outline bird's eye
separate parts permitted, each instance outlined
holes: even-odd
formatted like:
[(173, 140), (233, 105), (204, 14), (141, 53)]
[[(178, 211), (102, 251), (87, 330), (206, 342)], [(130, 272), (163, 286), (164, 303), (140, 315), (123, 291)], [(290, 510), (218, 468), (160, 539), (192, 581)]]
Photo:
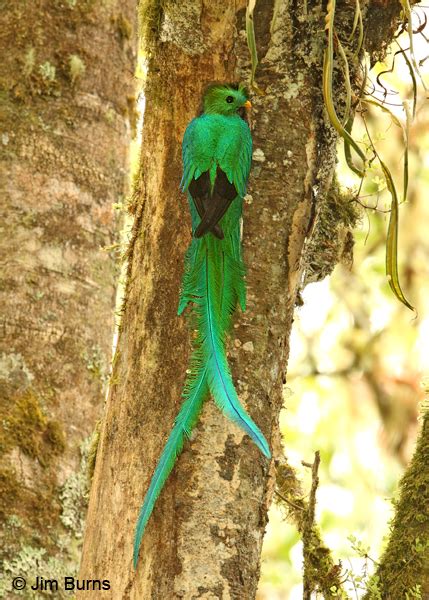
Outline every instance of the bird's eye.
[(230, 104), (233, 103), (234, 99), (233, 96), (227, 96), (226, 98), (226, 102)]

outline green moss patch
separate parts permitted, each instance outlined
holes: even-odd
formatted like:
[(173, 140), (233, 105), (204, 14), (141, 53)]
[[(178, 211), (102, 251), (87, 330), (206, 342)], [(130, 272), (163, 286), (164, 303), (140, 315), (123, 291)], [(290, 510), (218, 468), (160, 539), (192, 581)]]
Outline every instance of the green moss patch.
[(65, 436), (59, 423), (53, 420), (49, 420), (44, 413), (37, 395), (32, 391), (26, 391), (23, 395), (7, 398), (0, 407), (0, 454), (5, 454), (9, 452), (15, 447), (19, 447), (27, 456), (39, 460), (41, 464), (46, 464), (52, 453), (57, 455), (63, 452), (65, 448)]

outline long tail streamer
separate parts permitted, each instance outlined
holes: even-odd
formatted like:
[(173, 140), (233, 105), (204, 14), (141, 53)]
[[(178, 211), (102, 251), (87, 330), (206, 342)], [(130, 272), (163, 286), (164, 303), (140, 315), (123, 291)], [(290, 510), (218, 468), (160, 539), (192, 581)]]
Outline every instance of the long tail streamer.
[[(185, 268), (178, 311), (179, 316), (190, 302), (191, 306), (189, 316), (192, 327), (197, 332), (193, 341), (193, 350), (190, 367), (183, 393), (184, 401), (155, 470), (140, 513), (135, 534), (134, 551), (134, 566), (136, 567), (142, 537), (155, 503), (183, 447), (185, 438), (189, 436), (198, 418), (204, 401), (210, 392), (220, 410), (248, 434), (266, 457), (270, 458), (270, 450), (265, 437), (243, 408), (235, 390), (226, 355), (226, 336), (231, 327), (232, 316), (238, 302), (245, 311), (245, 294), (244, 267), (241, 255), (240, 232), (240, 219), (243, 202), (238, 196), (232, 203), (220, 224), (224, 232), (224, 239), (220, 239), (209, 233), (200, 238), (193, 238), (186, 255)], [(191, 198), (189, 198), (194, 232), (200, 220)]]

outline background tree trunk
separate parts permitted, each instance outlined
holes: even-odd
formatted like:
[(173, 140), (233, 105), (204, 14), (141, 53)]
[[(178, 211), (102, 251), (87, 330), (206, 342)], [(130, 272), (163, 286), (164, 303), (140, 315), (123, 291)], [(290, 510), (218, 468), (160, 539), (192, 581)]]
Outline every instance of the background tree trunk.
[[(246, 436), (222, 416), (212, 402), (207, 400), (201, 420), (159, 499), (144, 536), (137, 574), (132, 569), (133, 535), (138, 513), (154, 468), (179, 408), (189, 351), (189, 335), (184, 319), (175, 315), (185, 250), (191, 236), (186, 198), (178, 190), (181, 168), (181, 140), (187, 123), (198, 111), (203, 87), (208, 81), (249, 80), (249, 63), (244, 30), (245, 2), (202, 3), (196, 0), (180, 2), (141, 2), (142, 36), (150, 53), (140, 175), (132, 211), (135, 215), (134, 234), (130, 247), (125, 307), (90, 499), (80, 579), (107, 578), (111, 583), (110, 598), (254, 598), (258, 582), (260, 551), (274, 484), (271, 467)], [(336, 137), (325, 121), (321, 85), (324, 15), (321, 2), (258, 2), (254, 16), (259, 57), (258, 82), (266, 94), (253, 97), (254, 162), (244, 214), (244, 248), (247, 267), (248, 305), (246, 313), (237, 317), (230, 347), (230, 362), (240, 398), (271, 443), (276, 457), (281, 452), (278, 427), (293, 312), (304, 266), (311, 262), (312, 271), (324, 275), (335, 266), (331, 253), (328, 268), (313, 263), (324, 244), (337, 247), (336, 258), (342, 253), (345, 236), (341, 201), (335, 222), (320, 237), (316, 252), (307, 252), (306, 239), (318, 212), (336, 192), (332, 184), (336, 152)], [(339, 3), (339, 29), (348, 35), (353, 19), (355, 3)], [(383, 42), (394, 29), (386, 10), (374, 30)], [(85, 591), (85, 598), (99, 596)]]
[(116, 225), (111, 203), (120, 201), (126, 190), (130, 131), (128, 110), (133, 94), (135, 7), (133, 0), (103, 4), (85, 0), (1, 2), (0, 73), (1, 96), (0, 181), (2, 204), (5, 208), (1, 245), (3, 278), (1, 292), (3, 349), (1, 354), (0, 453), (0, 479), (1, 559), (6, 559), (1, 568), (0, 598), (10, 590), (12, 576), (28, 576), (28, 585), (33, 584), (35, 576), (59, 578), (74, 573), (85, 513), (86, 476), (82, 462), (97, 417), (100, 413), (111, 351), (116, 269), (112, 253), (105, 250), (114, 242)]
[[(412, 589), (417, 593), (416, 586), (420, 587), (421, 599), (426, 600), (429, 596), (429, 453), (429, 414), (426, 409), (414, 456), (400, 483), (398, 500), (395, 507), (395, 514), (392, 524), (391, 533), (387, 547), (381, 558), (375, 574), (378, 579), (378, 585), (383, 599), (390, 600), (401, 598), (412, 597)], [(372, 596), (370, 592), (365, 596), (365, 600), (371, 600)]]

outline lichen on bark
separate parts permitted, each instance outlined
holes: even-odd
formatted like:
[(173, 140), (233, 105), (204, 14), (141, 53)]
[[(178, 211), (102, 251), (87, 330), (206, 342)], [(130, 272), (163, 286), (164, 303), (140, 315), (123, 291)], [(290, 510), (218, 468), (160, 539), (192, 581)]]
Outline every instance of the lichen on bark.
[(91, 0), (46, 0), (36, 3), (28, 1), (3, 3), (0, 15), (2, 61), (0, 65), (0, 192), (4, 213), (0, 247), (2, 267), (1, 297), (2, 311), (2, 345), (0, 361), (0, 463), (1, 577), (0, 597), (14, 597), (10, 587), (13, 575), (24, 574), (55, 577), (76, 572), (79, 544), (86, 507), (86, 487), (72, 479), (81, 468), (80, 447), (92, 428), (103, 402), (102, 374), (108, 372), (111, 347), (116, 266), (111, 255), (101, 249), (114, 241), (116, 225), (111, 205), (126, 192), (126, 174), (128, 147), (127, 98), (133, 91), (133, 80), (127, 75), (133, 66), (134, 46), (130, 30), (133, 25), (133, 2), (96, 3)]

